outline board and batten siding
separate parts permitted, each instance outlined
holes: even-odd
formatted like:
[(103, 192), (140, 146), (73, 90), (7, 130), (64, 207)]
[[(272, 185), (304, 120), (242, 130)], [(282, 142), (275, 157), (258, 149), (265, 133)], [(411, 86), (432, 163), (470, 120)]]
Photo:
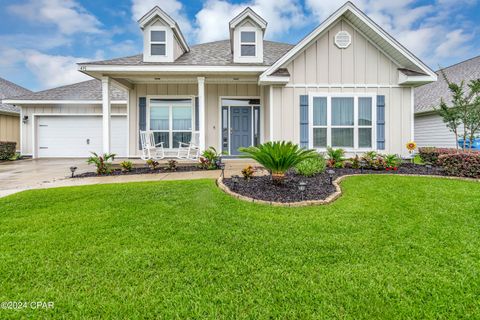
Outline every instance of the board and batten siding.
[[(447, 128), (440, 115), (436, 113), (428, 113), (430, 114), (416, 115), (414, 120), (415, 126), (415, 140), (419, 147), (437, 147), (454, 148), (456, 147), (456, 143), (454, 134)], [(463, 125), (459, 130), (459, 132), (463, 132)]]
[[(219, 128), (220, 120), (220, 97), (233, 97), (237, 96), (242, 97), (261, 97), (260, 87), (256, 84), (219, 84), (205, 83), (205, 90), (206, 143), (206, 147), (213, 146), (218, 150), (221, 150), (219, 143), (220, 143), (221, 128)], [(138, 98), (150, 96), (198, 96), (198, 85), (195, 83), (180, 84), (138, 84), (130, 91), (129, 125), (130, 131), (130, 156), (140, 156), (138, 134), (139, 136), (138, 113)]]
[(0, 141), (16, 142), (16, 149), (20, 151), (20, 118), (18, 115), (14, 115), (0, 114)]
[[(385, 131), (386, 143), (384, 152), (406, 155), (405, 144), (411, 140), (412, 126), (411, 120), (412, 114), (412, 87), (398, 87), (398, 74), (397, 65), (380, 51), (368, 40), (345, 21), (340, 20), (295, 57), (287, 66), (290, 74), (290, 82), (284, 87), (273, 87), (273, 140), (289, 140), (296, 143), (300, 143), (300, 96), (318, 92), (327, 93), (361, 93), (385, 96)], [(347, 30), (352, 36), (352, 44), (346, 49), (338, 49), (334, 43), (334, 37), (340, 30)]]
[[(21, 153), (25, 155), (33, 155), (33, 115), (64, 114), (102, 114), (102, 108), (101, 104), (73, 104), (65, 105), (61, 104), (55, 105), (21, 105), (23, 116), (28, 116), (28, 120), (26, 124), (21, 124), (22, 136)], [(127, 109), (125, 105), (112, 104), (111, 109), (111, 114), (127, 114)]]

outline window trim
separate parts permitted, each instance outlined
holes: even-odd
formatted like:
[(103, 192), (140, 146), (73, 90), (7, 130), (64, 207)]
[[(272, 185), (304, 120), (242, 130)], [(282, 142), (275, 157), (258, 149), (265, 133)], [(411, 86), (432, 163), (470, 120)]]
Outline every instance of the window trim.
[[(362, 152), (374, 150), (377, 150), (376, 131), (376, 125), (377, 121), (376, 116), (376, 107), (377, 103), (376, 101), (377, 93), (327, 93), (313, 92), (308, 94), (309, 98), (308, 111), (308, 116), (309, 148), (322, 152), (326, 151), (326, 148), (317, 148), (313, 146), (313, 128), (327, 128), (327, 146), (332, 146), (332, 139), (331, 128), (354, 128), (354, 141), (353, 148), (347, 147), (333, 147), (336, 148), (341, 148), (348, 152)], [(352, 126), (332, 125), (332, 98), (354, 98), (354, 125)], [(313, 99), (316, 97), (322, 97), (327, 98), (327, 126), (313, 126)], [(372, 98), (372, 124), (369, 126), (363, 125), (359, 125), (359, 98)], [(372, 146), (369, 148), (359, 148), (359, 128), (372, 128)]]
[[(195, 129), (195, 96), (147, 96), (146, 128), (147, 131), (158, 132), (169, 132), (169, 148), (164, 148), (167, 150), (178, 150), (178, 146), (174, 147), (173, 144), (173, 133), (178, 132), (191, 132), (192, 136), (197, 132)], [(191, 130), (173, 130), (173, 111), (172, 104), (169, 104), (169, 130), (151, 130), (150, 126), (151, 104), (151, 100), (161, 100), (163, 99), (167, 100), (170, 99), (187, 100), (187, 98), (191, 102), (190, 106), (192, 113), (192, 125)]]
[[(243, 28), (239, 30), (239, 48), (240, 52), (239, 53), (239, 57), (244, 58), (254, 58), (258, 57), (258, 43), (257, 39), (258, 35), (257, 34), (257, 30), (252, 28)], [(251, 46), (253, 45), (255, 49), (255, 55), (252, 56), (248, 55), (242, 55), (242, 45), (247, 45)], [(252, 42), (243, 42), (242, 39), (242, 33), (244, 32), (253, 32), (255, 35), (255, 40)]]
[[(149, 46), (150, 56), (153, 57), (166, 57), (168, 54), (168, 49), (167, 40), (168, 34), (166, 28), (162, 27), (151, 27), (149, 31)], [(155, 44), (161, 44), (165, 45), (165, 54), (161, 55), (157, 55), (152, 53), (152, 45), (154, 45)], [(160, 31), (165, 33), (165, 40), (163, 41), (153, 41), (152, 38), (152, 32), (154, 32), (155, 31)]]

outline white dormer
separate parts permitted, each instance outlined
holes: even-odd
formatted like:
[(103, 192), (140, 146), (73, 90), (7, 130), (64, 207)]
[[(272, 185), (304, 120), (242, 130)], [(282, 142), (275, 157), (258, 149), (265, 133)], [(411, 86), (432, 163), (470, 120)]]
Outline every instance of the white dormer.
[(250, 8), (248, 7), (229, 22), (230, 32), (230, 38), (234, 64), (235, 63), (263, 63), (263, 40), (265, 31), (267, 26), (267, 22)]
[(190, 51), (187, 43), (177, 23), (167, 14), (157, 6), (156, 6), (141, 18), (138, 22), (143, 32), (144, 43), (143, 60), (146, 62), (173, 62), (184, 53)]

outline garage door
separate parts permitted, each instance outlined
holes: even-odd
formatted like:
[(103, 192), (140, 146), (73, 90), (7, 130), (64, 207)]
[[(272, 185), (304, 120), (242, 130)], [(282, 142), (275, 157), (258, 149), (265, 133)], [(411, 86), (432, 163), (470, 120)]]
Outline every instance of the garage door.
[[(102, 153), (102, 116), (39, 116), (37, 122), (38, 157), (88, 157), (93, 152)], [(111, 151), (119, 156), (127, 156), (127, 123), (126, 116), (112, 116), (111, 127)]]

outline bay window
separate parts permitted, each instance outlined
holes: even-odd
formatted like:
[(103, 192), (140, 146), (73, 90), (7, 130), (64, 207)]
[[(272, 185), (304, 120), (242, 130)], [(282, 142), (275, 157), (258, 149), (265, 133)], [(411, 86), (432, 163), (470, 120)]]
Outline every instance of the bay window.
[(330, 146), (334, 148), (342, 148), (347, 150), (366, 149), (373, 149), (374, 133), (373, 127), (374, 119), (373, 108), (374, 100), (374, 96), (360, 95), (326, 95), (316, 94), (311, 97), (311, 108), (310, 112), (312, 121), (310, 131), (310, 147), (320, 149), (324, 149)]
[(180, 142), (188, 143), (192, 140), (193, 117), (192, 99), (150, 99), (148, 129), (154, 132), (155, 143), (164, 142), (164, 148), (178, 148)]

